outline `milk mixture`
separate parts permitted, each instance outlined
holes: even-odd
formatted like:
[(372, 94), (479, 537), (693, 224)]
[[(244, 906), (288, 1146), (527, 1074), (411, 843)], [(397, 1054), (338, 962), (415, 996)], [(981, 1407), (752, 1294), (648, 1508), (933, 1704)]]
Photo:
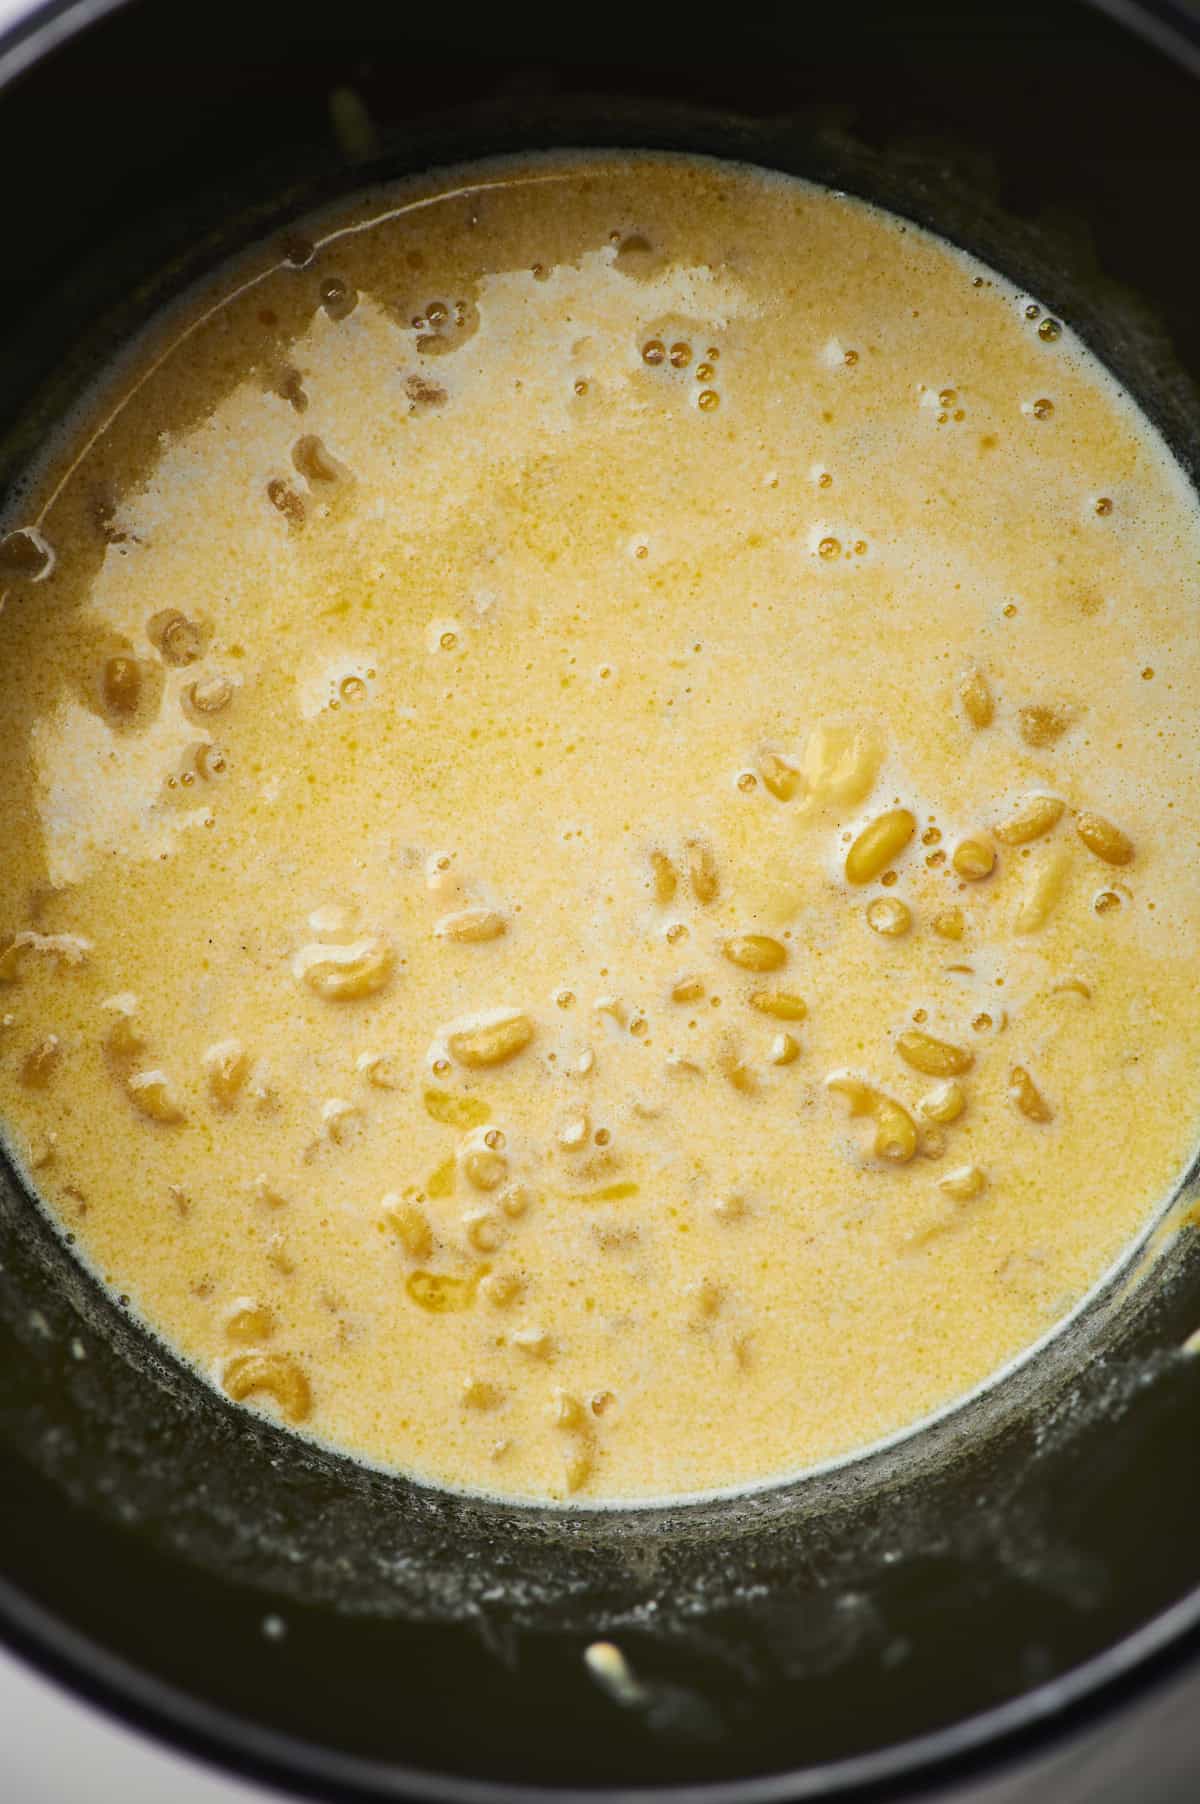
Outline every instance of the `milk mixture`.
[(1200, 763), (1200, 527), (1193, 493), (1148, 424), (1040, 301), (896, 217), (794, 181), (694, 159), (610, 155), (479, 167), (365, 198), (256, 251), (148, 335), (9, 508), (0, 542), (0, 1113), (14, 1158), (105, 1285), (227, 1396), (352, 1455), (433, 1481), (522, 1499), (643, 1500), (760, 1483), (866, 1447), (967, 1394), (1069, 1313), (1151, 1219), (1187, 1165), (1200, 1117)]

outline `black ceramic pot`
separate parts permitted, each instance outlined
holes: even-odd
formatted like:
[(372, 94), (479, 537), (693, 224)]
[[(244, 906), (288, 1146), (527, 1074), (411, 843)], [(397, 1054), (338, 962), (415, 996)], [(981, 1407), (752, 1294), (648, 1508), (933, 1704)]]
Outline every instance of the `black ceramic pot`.
[[(0, 1626), (18, 1648), (97, 1700), (217, 1759), (323, 1797), (509, 1799), (596, 1789), (707, 1800), (926, 1795), (945, 1784), (994, 1797), (1069, 1799), (1083, 1758), (1134, 1776), (1118, 1797), (1193, 1797), (1200, 1765), (1189, 1664), (1200, 1652), (1200, 1361), (1178, 1351), (1200, 1320), (1200, 1263), (1189, 1227), (1169, 1232), (1041, 1358), (942, 1425), (856, 1467), (739, 1501), (648, 1511), (572, 1514), (449, 1498), (302, 1446), (201, 1388), (98, 1291), (7, 1173), (0, 1173)], [(1183, 5), (1157, 7), (1152, 42), (1070, 0), (974, 7), (966, 0), (828, 0), (819, 8), (767, 0), (736, 18), (613, 3), (594, 14), (453, 0), (417, 12), (383, 0), (56, 1), (0, 39), (0, 487), (110, 348), (161, 300), (302, 205), (415, 168), (490, 152), (556, 145), (674, 146), (754, 160), (867, 194), (959, 241), (1020, 281), (1081, 332), (1154, 416), (1194, 475), (1200, 468), (1199, 52)], [(361, 96), (375, 131), (348, 156), (330, 126), (329, 93), (342, 86)], [(637, 1682), (620, 1696), (597, 1682), (582, 1654), (598, 1638), (619, 1643)], [(1184, 1751), (1137, 1742), (1168, 1706)]]

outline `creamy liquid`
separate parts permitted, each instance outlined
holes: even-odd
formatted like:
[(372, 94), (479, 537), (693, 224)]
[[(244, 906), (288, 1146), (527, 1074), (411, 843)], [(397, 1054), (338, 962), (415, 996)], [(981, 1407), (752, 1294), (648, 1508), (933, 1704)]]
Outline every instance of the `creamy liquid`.
[(151, 1327), (227, 1393), (352, 1454), (432, 1481), (524, 1498), (643, 1499), (760, 1483), (863, 1448), (965, 1395), (1064, 1317), (1148, 1222), (1186, 1166), (1200, 1108), (1198, 695), (1196, 499), (1152, 430), (1061, 324), (997, 276), (897, 218), (796, 182), (697, 160), (608, 156), (469, 170), (361, 202), (255, 254), (147, 339), (13, 511), (0, 555), (0, 931), (0, 1109), (13, 1151), (84, 1257)]

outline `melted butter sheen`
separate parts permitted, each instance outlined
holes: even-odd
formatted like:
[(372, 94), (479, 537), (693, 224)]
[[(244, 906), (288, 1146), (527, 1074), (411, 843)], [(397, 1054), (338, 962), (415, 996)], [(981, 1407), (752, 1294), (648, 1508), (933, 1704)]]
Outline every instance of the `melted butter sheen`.
[(859, 1449), (953, 1402), (1049, 1330), (1145, 1226), (1187, 1162), (1200, 1104), (1200, 1000), (1186, 973), (1200, 951), (1195, 499), (1151, 429), (1064, 327), (949, 246), (849, 199), (709, 162), (606, 158), (489, 168), (309, 222), (311, 262), (266, 246), (154, 332), (38, 477), (0, 558), (0, 1108), (13, 1149), (97, 1273), (231, 1398), (357, 1455), (435, 1481), (527, 1498), (645, 1499), (762, 1482)]

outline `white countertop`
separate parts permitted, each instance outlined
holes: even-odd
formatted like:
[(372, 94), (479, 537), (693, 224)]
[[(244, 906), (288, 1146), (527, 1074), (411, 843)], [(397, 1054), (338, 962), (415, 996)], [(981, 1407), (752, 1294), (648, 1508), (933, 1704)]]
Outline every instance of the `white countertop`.
[(0, 1648), (0, 1792), (6, 1804), (76, 1804), (86, 1799), (111, 1804), (268, 1804), (281, 1796), (228, 1778), (181, 1755), (171, 1753), (72, 1697)]

